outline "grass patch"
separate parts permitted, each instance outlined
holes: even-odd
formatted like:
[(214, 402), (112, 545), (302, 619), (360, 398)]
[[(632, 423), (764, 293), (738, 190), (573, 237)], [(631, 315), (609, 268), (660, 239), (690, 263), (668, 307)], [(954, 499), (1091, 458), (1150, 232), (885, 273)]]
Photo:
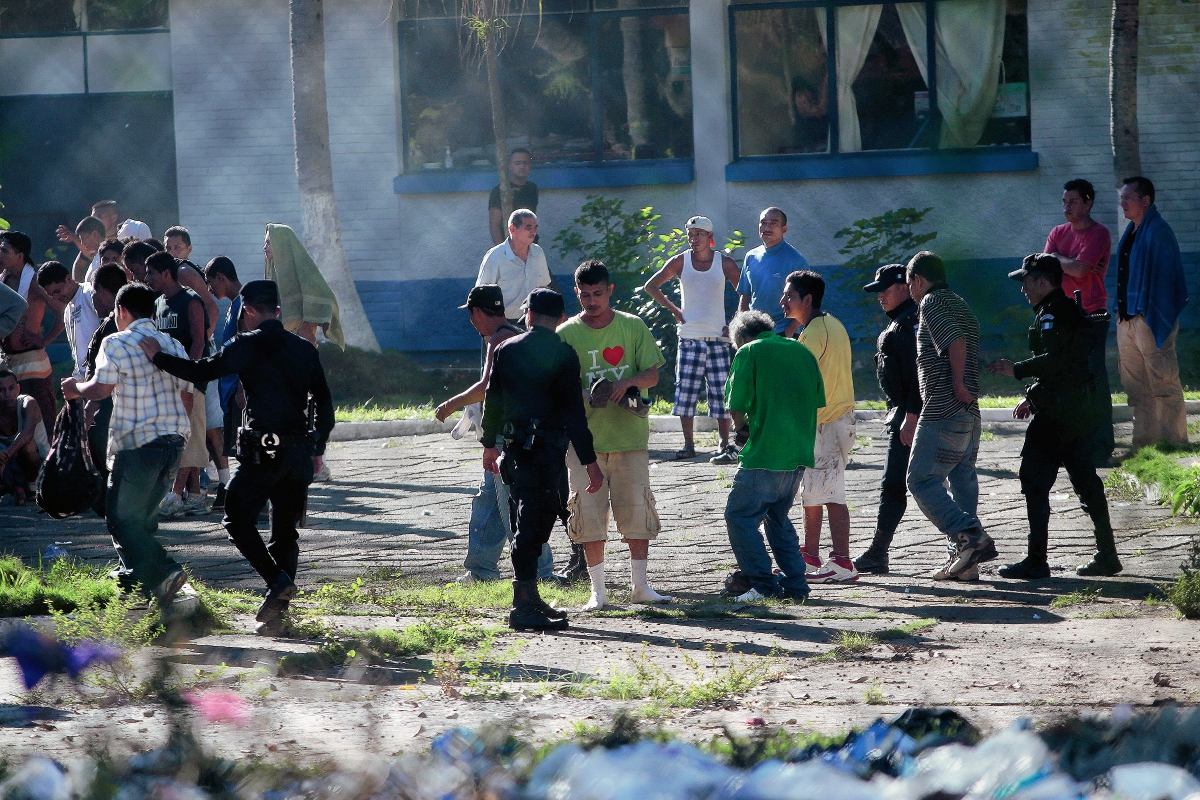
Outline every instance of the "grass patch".
[(669, 708), (699, 708), (717, 705), (731, 697), (739, 695), (778, 677), (780, 657), (775, 651), (767, 657), (734, 655), (731, 643), (726, 649), (728, 664), (721, 664), (711, 644), (704, 647), (709, 663), (705, 666), (685, 651), (680, 650), (679, 656), (684, 672), (691, 680), (677, 678), (651, 659), (644, 646), (637, 653), (627, 652), (630, 668), (612, 668), (607, 679), (569, 685), (563, 692), (569, 695), (583, 697), (598, 697), (620, 701), (649, 700), (657, 706)]
[[(660, 397), (653, 400), (650, 409), (650, 414), (658, 416), (671, 416), (674, 405), (672, 400)], [(708, 405), (706, 401), (698, 401), (696, 409), (696, 416), (707, 416), (708, 412)]]
[(57, 559), (48, 566), (29, 567), (16, 556), (0, 557), (0, 616), (6, 617), (44, 615), (54, 612), (69, 613), (81, 607), (104, 607), (120, 594), (116, 581), (108, 577), (109, 567), (97, 567), (88, 565), (73, 559)]
[(302, 627), (292, 631), (319, 635), (324, 639), (314, 652), (287, 655), (280, 660), (279, 670), (281, 676), (337, 669), (359, 659), (368, 664), (376, 664), (389, 660), (431, 654), (447, 654), (494, 637), (499, 629), (466, 624), (450, 619), (428, 619), (411, 625), (403, 630), (381, 629), (342, 635), (334, 633), (320, 626)]
[[(366, 579), (360, 577), (349, 583), (329, 582), (314, 590), (302, 591), (298, 597), (298, 602), (320, 613), (334, 614), (395, 613), (408, 610), (424, 615), (448, 612), (460, 614), (511, 608), (513, 593), (511, 581), (478, 582), (468, 585), (453, 583), (442, 585), (427, 585), (387, 580), (373, 580), (374, 576), (368, 575)], [(546, 602), (554, 602), (559, 607), (581, 605), (587, 601), (590, 590), (586, 585), (562, 587), (550, 582), (539, 583), (539, 593)]]
[(938, 620), (930, 618), (923, 618), (894, 628), (886, 629), (878, 632), (873, 636), (879, 641), (890, 641), (909, 637), (928, 629), (938, 624)]
[[(1158, 503), (1177, 498), (1177, 491), (1186, 486), (1200, 487), (1200, 468), (1184, 466), (1178, 462), (1180, 456), (1200, 454), (1200, 449), (1176, 447), (1161, 442), (1154, 445), (1142, 448), (1121, 463), (1120, 469), (1134, 478), (1144, 488), (1147, 501)], [(1176, 505), (1176, 511), (1181, 506), (1187, 504), (1193, 507), (1197, 504), (1182, 497)]]
[(869, 651), (879, 643), (875, 636), (869, 633), (850, 631), (840, 631), (833, 640), (834, 647), (829, 651), (812, 659), (813, 663), (820, 663), (845, 660)]
[[(363, 404), (338, 406), (335, 411), (335, 421), (339, 423), (348, 422), (371, 422), (416, 419), (433, 419), (436, 406), (432, 399), (422, 403), (400, 403), (392, 405), (381, 405), (372, 399)], [(454, 418), (461, 416), (457, 413)]]
[(1103, 481), (1107, 498), (1114, 501), (1135, 502), (1142, 500), (1145, 496), (1144, 490), (1137, 478), (1120, 468), (1114, 468), (1105, 475)]
[(1067, 594), (1054, 597), (1050, 603), (1050, 607), (1054, 609), (1064, 608), (1093, 603), (1097, 602), (1100, 595), (1100, 589), (1097, 587), (1093, 588), (1078, 590)]

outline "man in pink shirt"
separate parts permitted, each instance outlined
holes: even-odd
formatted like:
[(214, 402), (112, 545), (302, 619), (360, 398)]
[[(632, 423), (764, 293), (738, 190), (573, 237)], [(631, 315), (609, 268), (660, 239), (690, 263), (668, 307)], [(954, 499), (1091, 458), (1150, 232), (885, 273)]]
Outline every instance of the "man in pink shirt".
[[(1072, 179), (1065, 184), (1062, 202), (1063, 212), (1066, 222), (1053, 228), (1046, 241), (1045, 252), (1058, 258), (1062, 266), (1062, 289), (1068, 298), (1073, 298), (1076, 291), (1080, 291), (1084, 313), (1092, 315), (1107, 311), (1107, 295), (1104, 282), (1110, 260), (1111, 235), (1106, 226), (1093, 220), (1090, 215), (1095, 196), (1094, 186), (1085, 179)], [(1106, 466), (1114, 448), (1111, 401), (1105, 355), (1111, 321), (1107, 312), (1091, 321), (1094, 339), (1088, 362), (1097, 387), (1094, 395), (1096, 412), (1102, 421), (1097, 430), (1093, 452), (1096, 466)]]

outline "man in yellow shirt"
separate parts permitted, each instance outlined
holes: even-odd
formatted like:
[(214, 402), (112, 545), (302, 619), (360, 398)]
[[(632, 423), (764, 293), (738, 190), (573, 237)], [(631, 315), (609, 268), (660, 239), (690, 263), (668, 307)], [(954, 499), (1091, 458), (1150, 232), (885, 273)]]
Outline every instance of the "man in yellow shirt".
[[(858, 573), (849, 556), (850, 521), (845, 488), (845, 471), (856, 437), (850, 339), (842, 323), (821, 308), (826, 283), (819, 274), (809, 269), (789, 273), (780, 303), (787, 318), (798, 321), (804, 328), (797, 339), (807, 346), (817, 359), (825, 389), (825, 406), (818, 411), (814, 453), (815, 467), (805, 471), (801, 488), (801, 500), (805, 516), (805, 542), (802, 552), (806, 565), (806, 577), (809, 583), (848, 582), (858, 580)], [(823, 511), (827, 506), (832, 546), (828, 561), (822, 563), (819, 552)]]

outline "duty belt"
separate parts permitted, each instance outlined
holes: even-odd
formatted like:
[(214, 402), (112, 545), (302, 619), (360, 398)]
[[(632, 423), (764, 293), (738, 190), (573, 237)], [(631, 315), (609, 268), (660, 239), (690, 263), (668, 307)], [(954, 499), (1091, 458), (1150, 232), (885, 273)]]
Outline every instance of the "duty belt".
[(313, 440), (306, 434), (282, 434), (271, 432), (256, 431), (248, 428), (238, 428), (238, 440), (239, 450), (248, 445), (254, 449), (256, 455), (260, 453), (265, 455), (269, 458), (273, 458), (284, 448), (298, 444), (308, 445)]

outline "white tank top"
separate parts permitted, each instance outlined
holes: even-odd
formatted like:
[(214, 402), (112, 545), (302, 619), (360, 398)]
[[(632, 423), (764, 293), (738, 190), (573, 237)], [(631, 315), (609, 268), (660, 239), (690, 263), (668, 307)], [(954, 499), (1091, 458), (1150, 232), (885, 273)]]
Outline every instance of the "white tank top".
[(701, 339), (716, 338), (729, 341), (721, 332), (726, 325), (724, 298), (725, 277), (722, 267), (722, 253), (714, 249), (712, 265), (705, 271), (697, 271), (692, 265), (692, 253), (690, 249), (683, 254), (683, 267), (680, 274), (681, 294), (681, 306), (685, 321), (678, 328), (679, 338)]

